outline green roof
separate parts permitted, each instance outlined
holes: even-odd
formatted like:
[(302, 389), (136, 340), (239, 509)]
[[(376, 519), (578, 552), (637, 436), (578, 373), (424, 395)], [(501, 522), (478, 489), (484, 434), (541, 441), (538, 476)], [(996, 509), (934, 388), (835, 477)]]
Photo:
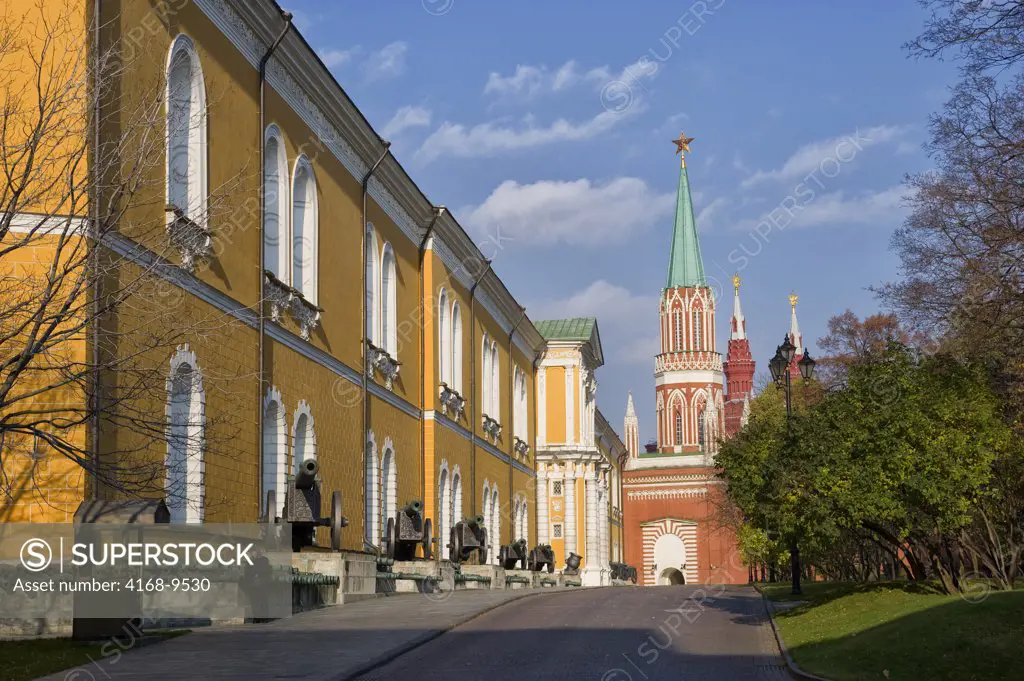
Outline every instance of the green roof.
[(590, 317), (577, 317), (575, 318), (534, 321), (534, 326), (546, 341), (565, 341), (587, 343), (591, 344), (591, 350), (599, 365), (604, 365), (603, 354), (596, 318)]
[(578, 317), (576, 318), (534, 321), (534, 325), (542, 336), (547, 340), (568, 340), (589, 341), (596, 325), (596, 319), (591, 317)]
[(687, 170), (684, 163), (680, 169), (675, 218), (670, 258), (666, 288), (703, 287), (707, 286), (700, 249), (688, 180)]

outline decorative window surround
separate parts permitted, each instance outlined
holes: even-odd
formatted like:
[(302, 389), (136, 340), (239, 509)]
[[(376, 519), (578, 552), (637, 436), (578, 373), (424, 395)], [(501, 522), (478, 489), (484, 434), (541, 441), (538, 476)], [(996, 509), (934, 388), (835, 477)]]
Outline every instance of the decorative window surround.
[(513, 446), (515, 452), (521, 456), (525, 457), (528, 453), (530, 449), (529, 444), (524, 440), (518, 437), (514, 437)]
[(194, 273), (197, 260), (204, 259), (212, 252), (212, 243), (211, 232), (206, 228), (191, 219), (178, 207), (171, 205), (167, 205), (164, 212), (168, 213), (167, 231), (170, 243), (179, 252), (181, 259), (181, 268), (190, 273)]
[(291, 312), (293, 320), (299, 325), (300, 331), (300, 337), (304, 340), (309, 340), (312, 332), (319, 326), (323, 310), (322, 308), (306, 299), (300, 292), (296, 291), (291, 303)]
[(485, 433), (490, 436), (494, 440), (500, 438), (502, 427), (500, 423), (486, 414), (482, 414), (482, 427)]
[(264, 298), (270, 305), (270, 315), (273, 322), (280, 323), (285, 311), (290, 311), (292, 317), (300, 329), (299, 335), (305, 340), (310, 340), (311, 332), (319, 326), (323, 309), (307, 300), (298, 290), (282, 281), (269, 270), (264, 270), (265, 275), (264, 286)]
[(394, 380), (398, 375), (400, 370), (401, 362), (391, 356), (385, 349), (378, 347), (368, 340), (366, 342), (368, 351), (367, 356), (368, 369), (379, 372), (383, 376), (385, 386), (388, 390), (392, 390)]
[(447, 415), (451, 415), (457, 419), (463, 415), (465, 408), (465, 400), (458, 391), (451, 387), (443, 381), (440, 385), (440, 393), (439, 398), (443, 408), (442, 411)]

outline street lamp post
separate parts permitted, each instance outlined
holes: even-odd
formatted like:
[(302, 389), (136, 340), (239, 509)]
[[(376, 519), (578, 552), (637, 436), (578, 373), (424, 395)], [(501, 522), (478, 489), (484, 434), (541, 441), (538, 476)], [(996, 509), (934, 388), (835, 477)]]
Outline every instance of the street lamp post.
[[(792, 414), (792, 388), (790, 367), (794, 358), (797, 349), (791, 341), (790, 334), (786, 334), (783, 344), (777, 347), (776, 354), (769, 363), (770, 372), (774, 383), (784, 390), (787, 419), (787, 434), (789, 431)], [(800, 559), (797, 541), (794, 535), (790, 545), (792, 581), (792, 594), (797, 595), (802, 593), (800, 582)], [(807, 382), (813, 375), (814, 367), (816, 363), (805, 349), (803, 356), (797, 363), (802, 378)]]

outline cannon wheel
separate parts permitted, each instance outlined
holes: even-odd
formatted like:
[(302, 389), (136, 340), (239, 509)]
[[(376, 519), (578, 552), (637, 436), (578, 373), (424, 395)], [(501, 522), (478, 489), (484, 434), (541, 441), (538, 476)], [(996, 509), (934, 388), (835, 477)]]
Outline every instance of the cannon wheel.
[(423, 550), (423, 558), (427, 560), (431, 560), (432, 554), (433, 537), (432, 530), (432, 522), (429, 518), (424, 521), (423, 530), (423, 538), (422, 542)]
[(265, 523), (277, 523), (276, 510), (276, 493), (273, 489), (267, 492), (265, 512), (261, 521)]
[(331, 516), (330, 520), (331, 548), (335, 551), (340, 551), (342, 543), (342, 528), (347, 524), (345, 519), (342, 514), (342, 496), (340, 491), (335, 490), (332, 494), (331, 503)]
[(383, 544), (384, 554), (391, 559), (395, 559), (396, 547), (397, 543), (396, 538), (396, 527), (394, 518), (388, 518)]
[(454, 526), (451, 531), (449, 547), (450, 551), (450, 561), (457, 563), (461, 563), (463, 560), (462, 554), (463, 548), (460, 534)]

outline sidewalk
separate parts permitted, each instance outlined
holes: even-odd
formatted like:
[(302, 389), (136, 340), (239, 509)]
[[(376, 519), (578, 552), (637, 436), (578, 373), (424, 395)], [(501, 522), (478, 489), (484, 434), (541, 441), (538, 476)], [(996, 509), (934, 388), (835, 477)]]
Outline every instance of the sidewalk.
[(468, 590), (451, 593), (443, 600), (421, 594), (398, 595), (303, 613), (269, 624), (204, 629), (121, 655), (114, 653), (89, 665), (43, 677), (40, 681), (70, 681), (139, 680), (161, 678), (180, 680), (210, 679), (248, 681), (253, 679), (282, 678), (297, 681), (342, 681), (351, 678), (503, 603), (543, 593), (558, 593), (565, 589), (523, 589), (519, 590)]

